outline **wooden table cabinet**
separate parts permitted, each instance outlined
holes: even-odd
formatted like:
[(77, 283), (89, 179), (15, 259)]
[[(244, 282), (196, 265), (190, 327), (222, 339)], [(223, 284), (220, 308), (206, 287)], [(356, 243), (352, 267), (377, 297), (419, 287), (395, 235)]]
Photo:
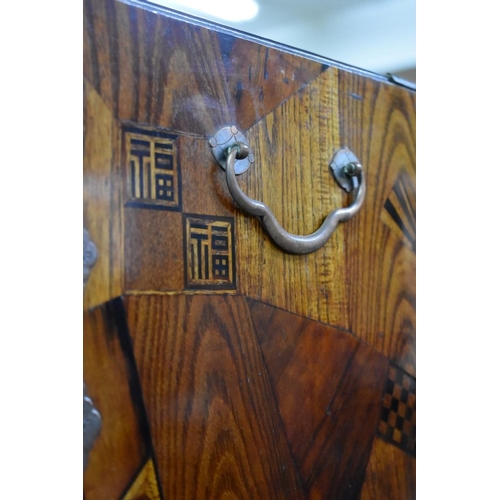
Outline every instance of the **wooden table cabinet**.
[[(85, 500), (230, 499), (407, 499), (415, 497), (415, 92), (381, 77), (148, 4), (110, 0), (84, 0), (84, 225), (98, 253), (84, 292), (84, 380), (87, 395), (101, 416), (101, 428), (91, 447), (84, 473)], [(242, 131), (253, 153), (254, 163), (237, 180), (244, 192), (269, 206), (285, 229), (296, 234), (311, 234), (333, 208), (348, 206), (352, 198), (336, 184), (329, 166), (335, 151), (347, 146), (362, 162), (367, 194), (359, 214), (339, 226), (321, 250), (305, 255), (292, 255), (275, 246), (257, 220), (237, 208), (228, 189), (225, 172), (214, 159), (208, 139), (225, 125)]]

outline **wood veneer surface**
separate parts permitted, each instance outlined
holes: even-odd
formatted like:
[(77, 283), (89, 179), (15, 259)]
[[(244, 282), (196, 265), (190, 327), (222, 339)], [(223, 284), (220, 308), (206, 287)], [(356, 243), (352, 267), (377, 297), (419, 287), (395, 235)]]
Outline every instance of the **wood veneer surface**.
[[(393, 396), (385, 395), (394, 369), (413, 388), (416, 373), (415, 270), (416, 262), (415, 93), (360, 72), (292, 53), (283, 47), (247, 40), (244, 35), (155, 11), (155, 7), (109, 0), (84, 1), (84, 223), (100, 254), (85, 291), (84, 376), (90, 395), (106, 419), (85, 473), (85, 498), (218, 498), (406, 498), (414, 489), (414, 414), (401, 424), (384, 420)], [(271, 242), (256, 220), (242, 213), (229, 195), (224, 173), (212, 157), (207, 138), (224, 125), (234, 125), (244, 133), (255, 156), (255, 164), (237, 180), (245, 192), (269, 205), (282, 225), (290, 232), (305, 234), (314, 231), (332, 209), (350, 204), (350, 197), (335, 184), (328, 166), (337, 147), (349, 147), (363, 164), (367, 186), (366, 202), (356, 218), (339, 226), (329, 242), (317, 252), (304, 256), (287, 255)], [(156, 153), (169, 147), (167, 172), (158, 170)], [(158, 184), (151, 188), (153, 173), (171, 184)], [(105, 487), (100, 478), (112, 466)], [(137, 179), (147, 194), (137, 195)], [(393, 432), (392, 442), (380, 438)]]

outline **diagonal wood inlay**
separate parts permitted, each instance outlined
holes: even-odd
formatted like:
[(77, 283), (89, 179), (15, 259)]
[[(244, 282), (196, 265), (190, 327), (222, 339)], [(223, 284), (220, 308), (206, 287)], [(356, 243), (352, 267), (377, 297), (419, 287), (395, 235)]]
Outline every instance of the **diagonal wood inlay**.
[(249, 303), (254, 323), (293, 455), (301, 473), (309, 498), (357, 499), (360, 493), (365, 469), (367, 464), (380, 413), (380, 406), (387, 365), (386, 358), (348, 333), (249, 299)]
[(185, 499), (245, 499), (272, 498), (290, 499), (303, 498), (299, 481), (281, 424), (245, 298), (240, 296), (180, 296), (130, 296), (126, 298), (127, 315), (157, 458), (160, 479), (166, 498)]
[(84, 73), (119, 119), (165, 126), (176, 130), (204, 136), (215, 133), (222, 126), (232, 123), (245, 130), (320, 74), (325, 68), (321, 63), (257, 43), (249, 43), (241, 37), (220, 33), (195, 24), (182, 23), (161, 14), (148, 11), (147, 3), (140, 8), (120, 2), (89, 0), (84, 3)]
[[(84, 222), (100, 254), (85, 292), (84, 377), (89, 395), (102, 414), (103, 428), (91, 452), (84, 480), (85, 500), (125, 498), (199, 499), (399, 499), (414, 489), (414, 469), (415, 429), (416, 329), (416, 286), (415, 93), (388, 81), (311, 56), (139, 0), (85, 0), (83, 8), (84, 138)], [(271, 242), (257, 219), (243, 214), (230, 195), (224, 170), (214, 160), (208, 138), (225, 125), (234, 125), (243, 132), (254, 154), (254, 164), (237, 182), (246, 194), (267, 204), (285, 229), (296, 234), (312, 234), (333, 208), (349, 206), (352, 197), (336, 185), (328, 166), (336, 149), (347, 146), (362, 162), (368, 191), (362, 209), (352, 220), (339, 226), (323, 249), (303, 256), (285, 254)], [(388, 365), (406, 375), (401, 379), (389, 377), (383, 394)]]

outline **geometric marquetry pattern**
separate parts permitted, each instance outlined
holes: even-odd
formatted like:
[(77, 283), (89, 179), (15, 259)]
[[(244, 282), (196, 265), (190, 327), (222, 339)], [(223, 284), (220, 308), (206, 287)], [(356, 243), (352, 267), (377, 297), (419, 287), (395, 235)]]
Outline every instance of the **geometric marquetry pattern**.
[(231, 289), (235, 287), (234, 218), (226, 217), (216, 217), (200, 215), (184, 215), (185, 256), (186, 288)]
[(386, 383), (382, 412), (378, 430), (379, 435), (388, 441), (396, 445), (405, 451), (413, 455), (416, 453), (416, 383), (415, 379), (398, 368), (390, 364), (388, 371), (388, 375)]
[[(386, 358), (356, 337), (323, 330), (318, 324), (307, 324), (309, 336), (297, 328), (297, 346), (290, 341), (290, 330), (259, 328), (259, 348), (243, 296), (180, 295), (129, 296), (128, 304), (145, 299), (144, 312), (129, 316), (142, 325), (130, 329), (135, 341), (126, 345), (131, 367), (135, 353), (141, 377), (130, 377), (138, 394), (143, 385), (148, 412), (139, 422), (149, 432), (148, 417), (152, 419), (152, 432), (158, 455), (158, 479), (172, 491), (167, 498), (196, 498), (182, 491), (198, 493), (197, 498), (294, 498), (286, 489), (295, 473), (294, 462), (288, 459), (287, 436), (309, 498), (358, 498), (357, 484), (363, 479), (375, 428), (386, 440), (410, 451), (415, 450), (415, 384), (411, 377), (391, 367), (384, 396), (384, 408), (380, 416), (380, 398), (386, 379)], [(115, 139), (115, 123), (147, 122), (200, 137), (213, 132), (215, 123), (238, 123), (246, 131), (255, 123), (270, 123), (265, 117), (300, 90), (306, 101), (302, 107), (291, 97), (292, 123), (274, 121), (272, 145), (305, 156), (319, 134), (332, 127), (340, 143), (367, 123), (380, 127), (381, 134), (362, 134), (357, 142), (361, 149), (387, 151), (384, 138), (394, 152), (405, 134), (401, 127), (386, 129), (394, 120), (385, 119), (394, 107), (399, 116), (406, 116), (404, 92), (377, 79), (354, 75), (352, 90), (361, 89), (363, 100), (357, 100), (341, 71), (284, 52), (199, 26), (118, 1), (85, 1), (85, 77), (110, 113), (101, 129), (110, 128), (109, 137), (97, 137), (95, 149)], [(126, 266), (118, 276), (132, 282), (130, 248), (140, 257), (144, 254), (131, 222), (161, 247), (179, 246), (172, 254), (173, 270), (161, 284), (136, 287), (143, 291), (188, 288), (236, 288), (234, 219), (128, 209), (124, 218), (111, 219), (112, 236), (122, 236)], [(132, 129), (125, 124), (121, 137), (120, 166), (125, 181), (121, 199), (128, 205), (182, 212), (229, 215), (234, 211), (224, 195), (224, 212), (213, 209), (209, 199), (224, 191), (209, 173), (195, 178), (197, 160), (213, 169), (207, 158), (180, 147), (189, 140), (146, 126)], [(283, 296), (306, 296), (298, 304), (278, 303), (283, 308), (344, 324), (343, 287), (326, 289), (320, 275), (319, 296), (293, 293), (297, 286), (307, 289), (317, 285), (314, 280), (297, 279), (292, 287), (292, 268), (269, 265), (267, 271), (239, 257), (249, 269), (272, 277), (267, 293), (248, 294), (271, 302)], [(415, 249), (415, 191), (405, 172), (397, 178), (383, 168), (381, 179), (390, 178), (380, 207), (384, 223), (409, 247)], [(132, 472), (125, 476), (131, 486), (142, 484), (143, 452), (152, 457), (152, 443), (137, 431), (125, 436), (147, 446), (139, 447)], [(389, 300), (374, 311), (366, 310), (360, 314), (382, 330), (391, 319), (377, 322), (378, 316), (392, 309)], [(136, 275), (162, 274), (161, 258), (152, 265), (145, 258)], [(363, 246), (370, 261), (383, 264), (375, 250), (383, 239)], [(359, 332), (368, 331), (362, 319), (351, 321), (351, 310), (344, 319)], [(111, 172), (116, 153), (115, 145), (101, 158)], [(109, 376), (97, 379), (98, 369), (108, 365), (96, 357), (96, 386), (108, 384)], [(107, 463), (112, 470), (128, 456), (129, 452), (110, 457)], [(313, 271), (313, 256), (300, 263), (306, 274)], [(148, 498), (141, 487), (131, 493), (127, 498)], [(190, 189), (181, 199), (181, 173)], [(113, 210), (116, 202), (97, 205), (101, 198), (96, 197), (96, 207)], [(299, 177), (286, 187), (293, 191), (302, 185)], [(201, 203), (196, 191), (207, 193), (208, 204)], [(109, 402), (121, 403), (127, 397), (112, 397)], [(273, 403), (280, 397), (280, 407), (281, 419)], [(404, 498), (382, 493), (375, 498)], [(277, 251), (277, 262), (290, 262)], [(285, 291), (272, 284), (283, 280)], [(139, 411), (122, 412), (131, 419)], [(321, 113), (314, 112), (316, 101), (321, 104)], [(260, 129), (253, 137), (267, 138)], [(257, 275), (255, 289), (264, 281)], [(322, 155), (331, 146), (324, 141)], [(120, 420), (111, 423), (120, 431)], [(390, 445), (391, 453), (401, 450)], [(398, 155), (392, 164), (401, 164)], [(370, 99), (376, 106), (365, 106)]]
[(176, 135), (157, 130), (148, 130), (128, 127), (124, 129), (125, 152), (126, 156), (124, 163), (127, 167), (127, 206), (135, 206), (171, 210), (180, 210), (180, 177), (176, 146)]
[(257, 334), (293, 456), (303, 480), (307, 498), (316, 499), (322, 498), (347, 500), (358, 499), (375, 432), (380, 418), (380, 397), (386, 380), (387, 364), (385, 357), (347, 333), (260, 302), (248, 299), (254, 326)]
[(415, 253), (416, 249), (416, 195), (414, 182), (406, 171), (401, 171), (389, 195), (384, 204), (384, 210), (382, 214), (382, 219)]

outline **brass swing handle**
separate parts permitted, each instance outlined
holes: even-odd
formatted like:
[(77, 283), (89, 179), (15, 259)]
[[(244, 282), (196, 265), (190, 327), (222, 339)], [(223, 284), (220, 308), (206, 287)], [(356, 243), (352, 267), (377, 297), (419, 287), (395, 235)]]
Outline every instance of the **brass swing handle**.
[(354, 201), (349, 207), (336, 209), (330, 212), (319, 228), (312, 234), (304, 236), (290, 234), (281, 226), (272, 212), (265, 204), (249, 197), (242, 191), (237, 182), (235, 171), (235, 160), (245, 159), (249, 153), (249, 148), (244, 142), (235, 142), (227, 149), (226, 178), (230, 192), (238, 206), (246, 212), (258, 218), (261, 223), (277, 246), (289, 253), (296, 254), (305, 254), (313, 252), (319, 249), (328, 241), (340, 222), (346, 222), (359, 212), (365, 198), (366, 188), (361, 163), (349, 163), (344, 168), (344, 174), (351, 177), (355, 185), (355, 194)]

